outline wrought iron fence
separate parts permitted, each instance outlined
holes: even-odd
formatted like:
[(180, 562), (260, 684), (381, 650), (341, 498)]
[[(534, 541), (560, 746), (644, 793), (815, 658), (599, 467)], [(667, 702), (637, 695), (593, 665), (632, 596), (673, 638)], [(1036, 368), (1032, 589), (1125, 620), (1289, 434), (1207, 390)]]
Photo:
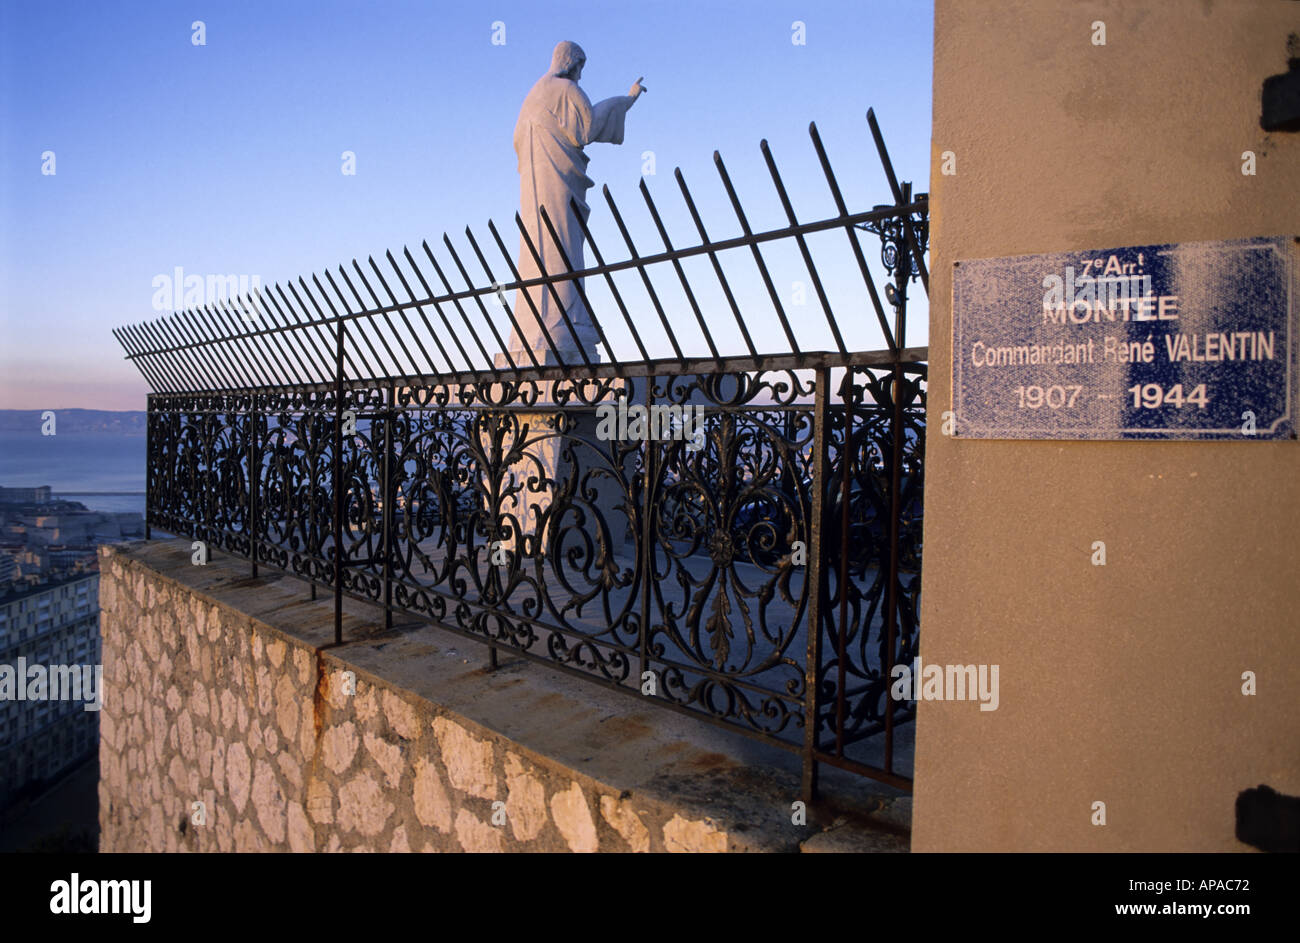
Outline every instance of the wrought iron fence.
[[(347, 272), (319, 280), (181, 313), (115, 332), (155, 392), (149, 396), (147, 525), (280, 570), (334, 591), (336, 640), (341, 642), (344, 595), (382, 606), (386, 620), (423, 620), (486, 644), (492, 667), (502, 650), (801, 753), (806, 795), (814, 795), (819, 763), (833, 764), (910, 790), (910, 777), (895, 767), (895, 730), (912, 719), (912, 704), (890, 698), (891, 670), (918, 652), (926, 350), (904, 346), (908, 287), (926, 273), (927, 201), (897, 182), (873, 114), (867, 116), (895, 202), (850, 214), (814, 125), (809, 131), (838, 213), (812, 223), (798, 223), (766, 143), (762, 150), (789, 224), (781, 229), (753, 233), (720, 157), (715, 159), (742, 234), (711, 241), (680, 172), (675, 174), (701, 242), (674, 249), (644, 182), (641, 191), (666, 249), (641, 257), (608, 190), (605, 195), (630, 257), (608, 263), (583, 225), (597, 265), (500, 285), (472, 233), (466, 235), (490, 285), (475, 286), (449, 238), (443, 240), (465, 287), (456, 289), (426, 243), (423, 248), (443, 290), (435, 294), (409, 250), (403, 253), (420, 295), (390, 252), (386, 257), (408, 300), (399, 301), (379, 266), (369, 261), (384, 298), (354, 261), (368, 304)], [(611, 359), (566, 363), (549, 334), (552, 357), (512, 358), (501, 333), (510, 308), (489, 314), (492, 298), (574, 279)], [(888, 349), (849, 350), (809, 247), (809, 233), (843, 230)], [(760, 247), (795, 243), (836, 344), (834, 351), (802, 351)], [(789, 347), (761, 355), (719, 258), (726, 251), (748, 249)], [(707, 256), (748, 352), (723, 355), (681, 262)], [(671, 266), (711, 355), (686, 357), (649, 273)], [(654, 360), (614, 274), (636, 271), (674, 356)], [(641, 356), (618, 360), (582, 280), (602, 279)], [(863, 231), (880, 238), (890, 316), (886, 316), (860, 241)], [(502, 238), (489, 223), (507, 271), (518, 275)]]

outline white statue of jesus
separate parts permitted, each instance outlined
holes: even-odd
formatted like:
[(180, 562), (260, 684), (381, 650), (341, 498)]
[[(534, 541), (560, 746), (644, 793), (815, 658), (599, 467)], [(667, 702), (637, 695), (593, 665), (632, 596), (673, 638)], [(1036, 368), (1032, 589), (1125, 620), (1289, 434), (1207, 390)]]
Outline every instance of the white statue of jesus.
[[(583, 233), (569, 200), (575, 201), (584, 223), (589, 213), (585, 192), (594, 184), (585, 172), (589, 159), (582, 148), (594, 142), (623, 143), (625, 113), (645, 90), (638, 78), (626, 96), (611, 97), (593, 105), (577, 83), (585, 63), (585, 52), (575, 43), (563, 40), (554, 49), (550, 71), (535, 83), (523, 102), (513, 137), (521, 181), (519, 214), (548, 275), (567, 271), (538, 209), (544, 207), (573, 270), (584, 268)], [(542, 365), (556, 361), (533, 312), (534, 306), (565, 363), (580, 364), (579, 343), (593, 364), (598, 362), (596, 330), (572, 280), (554, 284), (555, 294), (544, 285), (517, 294), (514, 307), (515, 319), (525, 336), (512, 332), (510, 341), (511, 357), (520, 365), (532, 364), (523, 349), (530, 346)], [(521, 279), (537, 278), (542, 274), (521, 235), (518, 266)], [(557, 293), (578, 336), (576, 342), (554, 300)]]

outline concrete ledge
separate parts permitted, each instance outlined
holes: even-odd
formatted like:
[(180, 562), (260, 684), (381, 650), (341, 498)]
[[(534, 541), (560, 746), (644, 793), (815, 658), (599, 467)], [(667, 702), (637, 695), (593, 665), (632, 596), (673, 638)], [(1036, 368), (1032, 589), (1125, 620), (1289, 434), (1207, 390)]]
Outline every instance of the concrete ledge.
[[(486, 647), (419, 622), (384, 631), (380, 609), (345, 599), (344, 645), (332, 646), (333, 599), (311, 600), (307, 583), (266, 570), (253, 580), (246, 562), (224, 558), (193, 566), (187, 540), (105, 546), (101, 558), (106, 703), (101, 722), (101, 850), (765, 851), (830, 850), (905, 850), (910, 806), (888, 787), (828, 770), (829, 800), (808, 810), (807, 825), (792, 825), (792, 804), (800, 798), (797, 758), (785, 752), (505, 654), (497, 671), (486, 670)], [(194, 802), (203, 803), (204, 825), (193, 823)], [(865, 830), (866, 839), (845, 841), (852, 829)]]

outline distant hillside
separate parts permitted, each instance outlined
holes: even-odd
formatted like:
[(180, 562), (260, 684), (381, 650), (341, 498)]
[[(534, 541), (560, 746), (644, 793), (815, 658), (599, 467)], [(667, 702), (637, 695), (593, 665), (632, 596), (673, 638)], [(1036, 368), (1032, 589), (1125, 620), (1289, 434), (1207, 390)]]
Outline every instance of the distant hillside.
[[(56, 434), (90, 434), (144, 435), (146, 431), (146, 411), (113, 411), (73, 408), (53, 410), (56, 417)], [(29, 432), (40, 433), (43, 410), (0, 410), (0, 432)]]

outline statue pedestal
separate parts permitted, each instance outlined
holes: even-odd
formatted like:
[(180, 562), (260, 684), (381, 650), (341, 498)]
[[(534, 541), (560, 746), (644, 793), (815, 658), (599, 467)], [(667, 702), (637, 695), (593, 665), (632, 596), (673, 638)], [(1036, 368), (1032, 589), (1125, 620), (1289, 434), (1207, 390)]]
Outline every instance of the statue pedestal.
[[(555, 381), (538, 381), (539, 399), (530, 407), (505, 409), (505, 428), (480, 431), (480, 440), (487, 453), (508, 456), (521, 435), (523, 456), (505, 466), (499, 486), (502, 496), (497, 512), (514, 520), (498, 520), (505, 528), (496, 545), (514, 557), (539, 557), (589, 541), (596, 552), (607, 541), (609, 553), (620, 553), (626, 541), (634, 537), (627, 506), (629, 478), (635, 474), (636, 454), (632, 451), (623, 459), (621, 472), (615, 467), (617, 442), (603, 441), (596, 435), (599, 424), (597, 406), (557, 405), (552, 393)], [(565, 535), (571, 528), (585, 533), (585, 539), (574, 533), (572, 545)], [(560, 417), (569, 423), (565, 432), (556, 431)], [(488, 494), (493, 494), (493, 482), (483, 482)]]

